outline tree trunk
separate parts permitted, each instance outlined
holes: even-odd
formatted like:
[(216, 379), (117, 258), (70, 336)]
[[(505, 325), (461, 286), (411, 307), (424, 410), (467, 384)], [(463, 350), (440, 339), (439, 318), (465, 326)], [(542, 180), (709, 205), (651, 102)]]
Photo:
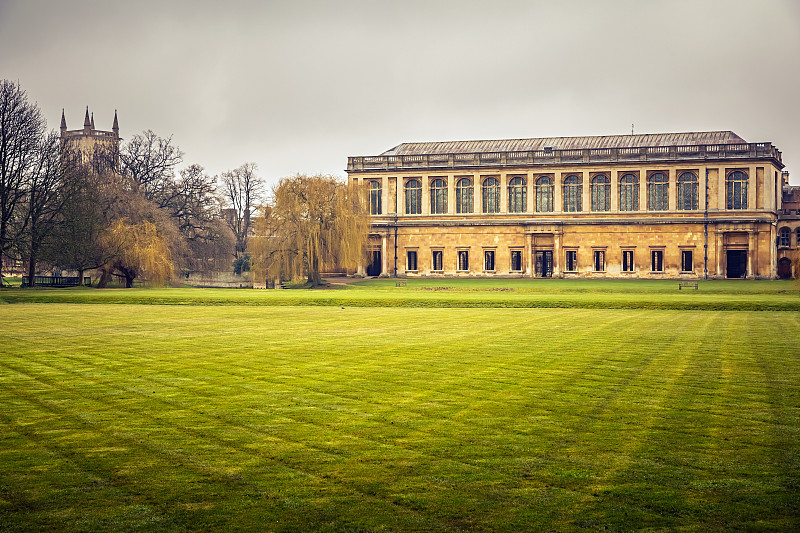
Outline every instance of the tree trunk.
[(125, 273), (126, 284), (126, 288), (132, 288), (133, 286), (133, 281), (135, 277), (129, 273)]
[(106, 288), (107, 284), (111, 277), (111, 269), (107, 266), (101, 268), (102, 273), (98, 284), (98, 288)]
[(35, 287), (35, 274), (36, 260), (35, 255), (32, 251), (29, 256), (28, 265), (28, 279), (29, 277), (28, 287)]

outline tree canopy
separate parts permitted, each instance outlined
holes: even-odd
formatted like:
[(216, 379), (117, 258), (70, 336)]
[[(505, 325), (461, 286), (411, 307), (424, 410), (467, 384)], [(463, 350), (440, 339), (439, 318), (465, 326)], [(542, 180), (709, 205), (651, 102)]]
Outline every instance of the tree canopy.
[(256, 235), (253, 240), (253, 267), (254, 275), (263, 279), (301, 279), (305, 277), (313, 286), (321, 283), (321, 273), (326, 269), (356, 269), (366, 258), (366, 243), (369, 226), (369, 219), (363, 191), (355, 186), (343, 183), (334, 176), (298, 174), (279, 181), (272, 191), (272, 202), (264, 207), (256, 226)]

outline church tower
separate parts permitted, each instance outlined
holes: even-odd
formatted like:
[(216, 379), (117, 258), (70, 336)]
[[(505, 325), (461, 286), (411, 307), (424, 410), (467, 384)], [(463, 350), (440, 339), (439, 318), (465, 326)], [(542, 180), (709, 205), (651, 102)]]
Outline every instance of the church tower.
[(72, 153), (80, 157), (81, 162), (92, 165), (99, 170), (104, 170), (110, 166), (112, 170), (117, 169), (119, 164), (119, 147), (120, 141), (118, 120), (116, 109), (111, 131), (96, 130), (92, 112), (91, 116), (87, 105), (83, 128), (75, 130), (68, 130), (64, 111), (62, 108), (62, 113), (60, 129), (61, 145), (62, 154)]

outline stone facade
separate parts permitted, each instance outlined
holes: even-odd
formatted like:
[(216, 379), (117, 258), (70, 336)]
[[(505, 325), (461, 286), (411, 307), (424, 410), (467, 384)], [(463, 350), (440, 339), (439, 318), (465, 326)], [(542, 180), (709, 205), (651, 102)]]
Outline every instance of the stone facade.
[[(348, 158), (348, 179), (366, 188), (372, 213), (371, 262), (363, 268), (367, 275), (400, 276), (468, 276), (620, 278), (747, 278), (770, 279), (777, 277), (779, 216), (784, 217), (782, 186), (786, 179), (779, 151), (769, 143), (748, 143), (731, 132), (702, 132), (698, 133), (402, 144), (378, 156)], [(797, 211), (791, 237), (792, 250), (796, 250), (800, 215)]]

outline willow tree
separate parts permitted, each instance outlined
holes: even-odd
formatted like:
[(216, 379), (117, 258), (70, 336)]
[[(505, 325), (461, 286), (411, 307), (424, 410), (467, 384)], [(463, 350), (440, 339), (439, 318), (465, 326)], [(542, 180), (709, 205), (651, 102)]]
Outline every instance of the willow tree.
[(99, 286), (104, 287), (112, 272), (117, 272), (126, 279), (126, 288), (132, 288), (134, 278), (144, 277), (151, 282), (162, 282), (171, 278), (173, 274), (173, 267), (169, 243), (156, 224), (147, 220), (134, 224), (125, 219), (121, 219), (114, 222), (105, 237), (105, 247), (118, 250), (118, 254), (113, 261), (103, 267), (103, 276)]
[(320, 285), (321, 273), (326, 269), (356, 269), (366, 258), (366, 244), (369, 226), (369, 218), (362, 189), (341, 182), (335, 176), (321, 175), (308, 176), (300, 174), (281, 180), (272, 190), (272, 204), (265, 207), (256, 224), (256, 234), (251, 247), (254, 274), (262, 279), (301, 279), (305, 277), (312, 286)]

